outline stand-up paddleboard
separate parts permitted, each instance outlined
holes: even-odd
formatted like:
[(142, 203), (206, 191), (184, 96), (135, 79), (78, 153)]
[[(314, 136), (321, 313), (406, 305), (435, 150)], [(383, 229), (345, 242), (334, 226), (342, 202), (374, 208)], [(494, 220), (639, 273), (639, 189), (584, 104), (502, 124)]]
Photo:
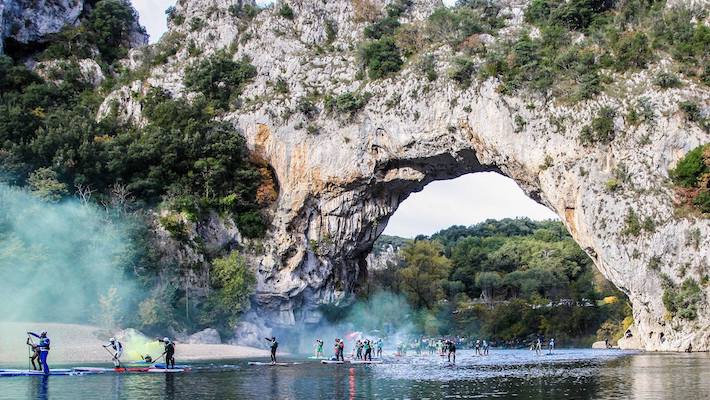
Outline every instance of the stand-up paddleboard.
[(189, 370), (185, 369), (172, 368), (168, 369), (152, 368), (147, 370), (148, 373), (177, 373), (186, 372)]
[(330, 358), (326, 357), (321, 357), (312, 356), (308, 357), (308, 359), (317, 360), (327, 360)]
[(275, 363), (269, 362), (248, 362), (248, 365), (253, 366), (284, 366), (297, 365), (301, 363), (289, 363), (279, 362)]
[(324, 364), (343, 364), (346, 362), (342, 361), (326, 360), (322, 360), (321, 363)]
[(172, 368), (168, 369), (152, 368), (144, 367), (146, 368), (138, 367), (120, 367), (118, 368), (114, 368), (113, 371), (119, 373), (174, 373), (187, 372), (191, 369), (179, 368)]
[(381, 360), (350, 360), (349, 363), (352, 364), (381, 364), (384, 362)]
[[(171, 366), (171, 368), (178, 369), (189, 369), (192, 367), (189, 365), (183, 365), (177, 364), (173, 366)], [(159, 364), (152, 365), (152, 368), (161, 369), (167, 369), (167, 368), (166, 364), (162, 363), (157, 363)]]
[(100, 373), (110, 372), (114, 372), (114, 368), (89, 367), (75, 367), (71, 370), (78, 372)]
[[(27, 376), (45, 376), (44, 371), (28, 370), (9, 369), (0, 370), (0, 377)], [(78, 376), (90, 374), (92, 373), (90, 372), (75, 371), (67, 369), (58, 369), (56, 370), (50, 370), (48, 376)]]

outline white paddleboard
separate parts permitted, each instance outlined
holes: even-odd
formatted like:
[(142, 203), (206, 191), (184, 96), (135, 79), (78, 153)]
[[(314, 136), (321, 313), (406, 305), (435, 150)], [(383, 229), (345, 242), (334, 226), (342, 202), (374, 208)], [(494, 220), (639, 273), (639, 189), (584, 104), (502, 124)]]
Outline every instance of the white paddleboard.
[(185, 372), (185, 370), (183, 369), (164, 369), (156, 368), (153, 368), (149, 369), (145, 372), (154, 373), (176, 373)]
[(258, 362), (248, 362), (248, 365), (253, 366), (285, 366), (296, 365), (296, 363), (284, 363)]

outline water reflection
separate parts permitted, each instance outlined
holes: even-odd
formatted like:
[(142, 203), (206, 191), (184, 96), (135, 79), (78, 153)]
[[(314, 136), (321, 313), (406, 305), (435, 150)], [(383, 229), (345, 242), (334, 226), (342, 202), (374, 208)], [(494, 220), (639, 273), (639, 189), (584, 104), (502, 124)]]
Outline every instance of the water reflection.
[(389, 358), (390, 364), (366, 366), (326, 365), (311, 363), (286, 367), (259, 366), (252, 368), (239, 360), (237, 368), (204, 368), (188, 374), (111, 374), (75, 377), (21, 377), (0, 379), (0, 399), (150, 399), (235, 399), (239, 398), (286, 399), (434, 399), (457, 398), (536, 399), (684, 399), (707, 398), (710, 391), (710, 382), (705, 376), (710, 367), (710, 357), (704, 354), (625, 354), (618, 352), (578, 350), (561, 352), (553, 356), (536, 357), (528, 352), (497, 352), (488, 357), (479, 357), (461, 351), (459, 366), (448, 366), (438, 358), (414, 357), (403, 359)]

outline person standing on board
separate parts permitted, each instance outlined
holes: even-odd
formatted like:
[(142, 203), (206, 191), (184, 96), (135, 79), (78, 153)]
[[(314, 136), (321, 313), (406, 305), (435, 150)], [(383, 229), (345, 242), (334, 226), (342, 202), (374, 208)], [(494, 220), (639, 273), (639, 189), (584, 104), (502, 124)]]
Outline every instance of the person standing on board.
[(553, 338), (551, 338), (549, 344), (548, 350), (548, 354), (552, 354), (554, 350), (555, 346), (555, 339)]
[[(449, 362), (455, 364), (456, 360), (456, 346), (454, 342), (450, 340), (446, 340), (445, 345), (448, 355), (447, 353), (447, 358)], [(452, 355), (453, 357), (453, 363), (452, 360)]]
[(535, 349), (536, 355), (540, 356), (542, 349), (542, 342), (540, 337), (538, 336), (535, 343)]
[(381, 358), (382, 356), (383, 344), (383, 340), (380, 338), (378, 338), (377, 343), (377, 347), (376, 356), (377, 358)]
[(270, 338), (266, 338), (264, 339), (270, 342), (270, 352), (271, 362), (272, 364), (276, 364), (276, 352), (278, 347), (278, 343), (275, 336), (274, 336)]
[(323, 357), (323, 351), (324, 341), (320, 339), (316, 339), (316, 341), (315, 348), (316, 348), (315, 352), (315, 356), (316, 358), (320, 358)]
[(120, 367), (120, 358), (122, 354), (123, 347), (121, 343), (113, 337), (109, 339), (109, 343), (102, 346), (105, 348), (109, 348), (113, 349), (113, 356), (112, 360), (116, 368)]
[[(345, 346), (344, 341), (345, 340), (339, 339), (338, 346), (339, 350), (338, 353), (340, 357), (340, 361), (343, 361), (344, 363), (344, 350)], [(336, 360), (337, 362), (337, 359)]]
[(31, 332), (26, 333), (39, 339), (39, 343), (36, 345), (39, 349), (39, 361), (46, 376), (51, 372), (48, 366), (47, 361), (48, 354), (50, 350), (50, 340), (47, 336), (47, 332), (43, 331), (39, 335), (35, 333)]
[(339, 353), (340, 349), (339, 344), (339, 340), (337, 337), (335, 340), (334, 349), (335, 361), (339, 361), (340, 357)]
[(364, 342), (364, 360), (368, 361), (372, 361), (372, 344), (368, 338)]
[(158, 339), (158, 341), (164, 343), (164, 353), (165, 357), (166, 369), (170, 369), (175, 367), (175, 361), (174, 357), (175, 349), (175, 344), (167, 337), (162, 339)]

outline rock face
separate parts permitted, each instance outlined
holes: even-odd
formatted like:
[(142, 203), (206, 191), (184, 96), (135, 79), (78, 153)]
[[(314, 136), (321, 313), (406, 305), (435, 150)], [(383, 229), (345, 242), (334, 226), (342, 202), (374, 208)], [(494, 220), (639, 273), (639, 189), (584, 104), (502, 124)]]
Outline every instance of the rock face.
[(208, 328), (196, 333), (189, 336), (187, 343), (192, 344), (222, 344), (221, 338), (219, 333), (216, 329), (212, 328)]
[(80, 0), (3, 0), (0, 4), (0, 53), (2, 53), (3, 43), (6, 38), (11, 38), (20, 43), (24, 44), (39, 42), (48, 35), (59, 32), (64, 26), (76, 24), (84, 9), (86, 1)]
[[(710, 140), (710, 135), (687, 121), (678, 110), (680, 100), (695, 99), (707, 114), (710, 91), (692, 82), (662, 92), (652, 85), (653, 76), (669, 66), (663, 59), (647, 70), (616, 77), (606, 92), (589, 101), (567, 104), (523, 93), (512, 96), (499, 94), (496, 80), (477, 81), (465, 90), (447, 77), (452, 50), (444, 46), (426, 50), (436, 56), (437, 79), (429, 83), (412, 61), (395, 77), (373, 81), (362, 80), (354, 43), (362, 39), (364, 25), (352, 0), (288, 0), (296, 16), (292, 21), (279, 16), (275, 10), (263, 11), (251, 21), (229, 15), (228, 6), (241, 2), (196, 0), (177, 3), (177, 10), (187, 21), (199, 17), (206, 25), (200, 30), (191, 30), (186, 23), (171, 26), (171, 31), (185, 35), (184, 42), (193, 41), (203, 50), (201, 57), (231, 45), (236, 48), (235, 59), (248, 55), (260, 74), (245, 91), (243, 107), (225, 116), (246, 139), (253, 152), (270, 163), (279, 181), (280, 195), (272, 214), (272, 228), (259, 250), (248, 253), (259, 278), (254, 302), (259, 315), (278, 327), (319, 320), (319, 304), (347, 302), (366, 276), (366, 257), (400, 203), (430, 182), (482, 171), (494, 171), (514, 179), (529, 196), (557, 213), (580, 246), (590, 255), (601, 272), (631, 298), (640, 345), (649, 350), (683, 350), (691, 341), (695, 350), (710, 350), (710, 291), (705, 286), (696, 321), (684, 321), (668, 315), (662, 301), (664, 276), (677, 284), (690, 277), (701, 283), (708, 272), (710, 220), (675, 215), (674, 193), (666, 172), (689, 150)], [(325, 112), (323, 100), (317, 106), (321, 113), (310, 119), (295, 110), (299, 99), (314, 91), (336, 95), (348, 92), (370, 93), (372, 97), (361, 112), (345, 115)], [(193, 61), (183, 48), (166, 65), (156, 67), (145, 81), (133, 83), (135, 87), (157, 86), (179, 96), (184, 94), (181, 71)], [(614, 124), (618, 136), (610, 145), (581, 146), (578, 135), (604, 105), (618, 110)], [(625, 123), (623, 116), (639, 98), (646, 98), (653, 111), (653, 121), (635, 127)], [(504, 32), (519, 31), (525, 1), (506, 1), (504, 11), (513, 16)], [(625, 220), (633, 209), (639, 220), (650, 220), (653, 226), (635, 236), (625, 233)], [(407, 17), (416, 24), (442, 3), (418, 0)], [(622, 187), (610, 191), (605, 183), (623, 171)], [(279, 77), (288, 83), (288, 94), (277, 94), (272, 85)], [(127, 100), (130, 118), (140, 120), (139, 104)], [(326, 25), (338, 32), (329, 44)], [(113, 100), (128, 96), (126, 87)], [(243, 326), (244, 335), (249, 337), (250, 326)]]
[(370, 271), (379, 270), (383, 270), (389, 267), (398, 265), (403, 261), (403, 257), (401, 253), (401, 248), (402, 247), (387, 243), (383, 244), (377, 248), (377, 242), (366, 258), (367, 270)]
[[(87, 12), (95, 1), (75, 0), (1, 0), (0, 5), (0, 54), (2, 54), (5, 40), (11, 39), (20, 44), (24, 45), (44, 42), (49, 36), (58, 32), (64, 27), (77, 24), (82, 16)], [(148, 43), (148, 37), (143, 28), (137, 25), (130, 31), (128, 47), (139, 47)]]

